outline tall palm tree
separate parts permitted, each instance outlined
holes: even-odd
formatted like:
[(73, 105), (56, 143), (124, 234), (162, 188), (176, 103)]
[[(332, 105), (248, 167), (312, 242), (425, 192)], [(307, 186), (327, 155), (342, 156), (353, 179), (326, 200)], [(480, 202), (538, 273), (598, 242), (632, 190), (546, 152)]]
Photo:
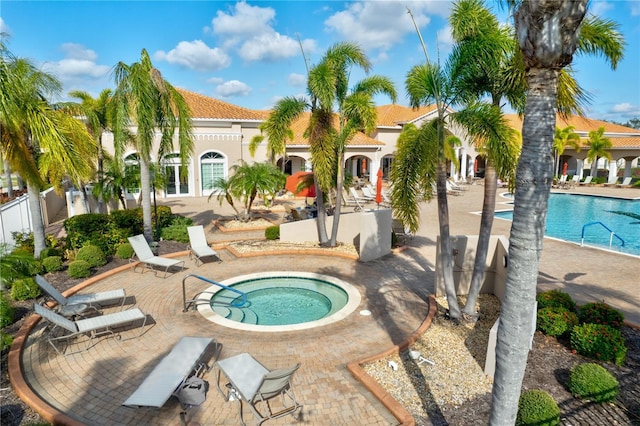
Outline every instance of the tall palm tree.
[[(70, 97), (80, 100), (80, 102), (69, 102), (60, 104), (60, 107), (73, 114), (81, 116), (89, 132), (93, 137), (97, 145), (97, 163), (98, 167), (97, 180), (99, 182), (103, 179), (104, 171), (104, 155), (102, 141), (103, 134), (111, 128), (110, 124), (111, 120), (109, 106), (112, 93), (111, 89), (103, 89), (95, 100), (89, 93), (82, 91), (73, 91), (69, 93)], [(104, 199), (101, 197), (97, 197), (97, 213), (105, 213), (104, 204)]]
[(266, 121), (259, 126), (261, 134), (255, 136), (250, 140), (249, 149), (250, 155), (254, 156), (258, 146), (267, 138), (267, 154), (269, 161), (276, 165), (277, 155), (283, 155), (281, 170), (284, 172), (286, 160), (286, 147), (287, 141), (292, 141), (294, 137), (293, 131), (289, 128), (282, 127), (281, 123), (294, 121), (291, 117), (299, 115), (297, 99), (285, 97), (279, 100), (276, 108)]
[(168, 82), (163, 77), (159, 70), (154, 67), (147, 51), (142, 49), (140, 61), (128, 65), (120, 61), (115, 67), (114, 72), (116, 87), (112, 101), (114, 105), (114, 119), (113, 123), (115, 156), (116, 161), (120, 161), (126, 145), (130, 140), (127, 134), (127, 130), (131, 124), (136, 127), (133, 145), (139, 155), (144, 234), (148, 241), (152, 240), (152, 231), (150, 169), (151, 155), (154, 144), (155, 131), (159, 131), (161, 136), (157, 150), (158, 161), (173, 150), (173, 138), (177, 136), (179, 153), (183, 170), (187, 170), (187, 164), (193, 152), (192, 126), (189, 107), (180, 93)]
[(552, 150), (554, 135), (560, 71), (570, 64), (578, 44), (579, 27), (586, 13), (588, 0), (576, 0), (571, 2), (549, 1), (515, 1), (509, 2), (516, 7), (514, 16), (517, 37), (526, 69), (527, 93), (523, 129), (523, 144), (521, 156), (517, 168), (513, 219), (510, 238), (509, 262), (496, 347), (496, 368), (492, 396), (490, 425), (514, 425), (516, 418), (519, 395), (526, 365), (535, 299), (539, 261), (541, 254), (548, 201), (553, 172)]
[(587, 158), (592, 162), (591, 167), (591, 176), (597, 177), (598, 159), (604, 157), (611, 161), (612, 157), (608, 150), (612, 148), (612, 143), (610, 139), (604, 136), (605, 128), (601, 127), (596, 130), (590, 131), (589, 134)]
[[(233, 174), (228, 181), (228, 190), (224, 192), (242, 200), (244, 211), (240, 216), (241, 220), (248, 221), (251, 219), (251, 210), (254, 200), (259, 194), (272, 196), (285, 185), (286, 177), (277, 167), (270, 163), (256, 163), (250, 164), (242, 161), (232, 167)], [(233, 203), (229, 203), (235, 208)]]
[(2, 149), (12, 169), (16, 170), (27, 183), (34, 236), (34, 256), (38, 258), (40, 253), (46, 246), (40, 201), (40, 191), (44, 183), (39, 167), (45, 170), (56, 170), (54, 186), (58, 185), (62, 170), (75, 181), (89, 173), (91, 169), (91, 157), (87, 157), (85, 147), (90, 146), (92, 141), (84, 126), (79, 121), (60, 111), (55, 111), (46, 100), (48, 96), (58, 94), (61, 88), (60, 82), (50, 75), (39, 70), (27, 60), (14, 57), (8, 50), (4, 42), (0, 39), (0, 132), (2, 136)]
[(555, 162), (554, 173), (560, 174), (559, 164), (560, 158), (567, 147), (573, 147), (578, 153), (580, 149), (580, 137), (574, 130), (576, 129), (572, 126), (568, 126), (561, 129), (561, 128), (556, 127), (554, 137), (553, 145), (555, 156)]

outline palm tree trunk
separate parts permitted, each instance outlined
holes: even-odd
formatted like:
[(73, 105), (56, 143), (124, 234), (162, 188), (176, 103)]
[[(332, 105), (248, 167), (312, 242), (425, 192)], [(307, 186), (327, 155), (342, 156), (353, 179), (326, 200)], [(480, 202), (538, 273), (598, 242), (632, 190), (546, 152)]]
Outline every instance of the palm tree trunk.
[(42, 209), (40, 199), (40, 188), (37, 186), (29, 183), (27, 186), (28, 194), (28, 201), (31, 214), (32, 225), (32, 229), (34, 236), (34, 258), (39, 258), (40, 254), (46, 247), (45, 231), (42, 214)]
[(599, 159), (598, 156), (595, 156), (595, 158), (591, 166), (591, 175), (595, 177), (593, 178), (597, 177), (597, 172), (598, 168), (597, 164)]
[(326, 228), (326, 212), (323, 194), (318, 184), (316, 176), (314, 172), (314, 182), (316, 194), (317, 208), (317, 218), (316, 223), (319, 241), (319, 244), (322, 246), (328, 244), (328, 238)]
[(532, 68), (528, 73), (527, 79), (529, 86), (523, 126), (523, 147), (516, 174), (516, 186), (509, 252), (509, 263), (496, 347), (496, 368), (492, 396), (491, 425), (513, 425), (516, 418), (519, 397), (526, 365), (532, 328), (539, 263), (542, 247), (553, 168), (552, 145), (554, 134), (558, 75), (559, 69)]
[(460, 318), (461, 314), (459, 306), (457, 302), (457, 296), (453, 276), (453, 268), (452, 247), (450, 235), (450, 226), (448, 210), (447, 191), (446, 187), (447, 169), (445, 161), (439, 161), (437, 167), (436, 180), (439, 224), (440, 234), (440, 258), (442, 269), (445, 290), (449, 307), (449, 318), (456, 319)]
[[(332, 230), (331, 237), (329, 243), (330, 247), (335, 247), (337, 244), (337, 234), (338, 234), (340, 218), (342, 203), (336, 202), (335, 206), (333, 219), (332, 224)], [(344, 185), (344, 155), (345, 154), (341, 153), (338, 158), (337, 171), (337, 193), (341, 195)]]
[(463, 313), (475, 318), (476, 314), (475, 306), (485, 275), (485, 268), (494, 216), (497, 185), (497, 174), (492, 161), (488, 158), (485, 168), (485, 176), (483, 206), (479, 233), (473, 271), (466, 304), (463, 310)]
[(6, 158), (3, 158), (4, 176), (5, 184), (6, 182), (7, 194), (7, 195), (10, 200), (13, 196), (13, 186), (12, 181), (10, 164)]
[(151, 207), (151, 197), (150, 193), (151, 189), (150, 182), (150, 165), (148, 160), (141, 155), (140, 158), (140, 168), (141, 190), (141, 202), (143, 213), (143, 232), (146, 239), (149, 242), (153, 241), (153, 233)]
[[(99, 134), (98, 141), (98, 163), (97, 161), (98, 167), (97, 176), (98, 182), (102, 182), (104, 178), (104, 165), (102, 145), (102, 133)], [(104, 206), (104, 201), (101, 193), (97, 198), (97, 213), (101, 214), (106, 213)]]

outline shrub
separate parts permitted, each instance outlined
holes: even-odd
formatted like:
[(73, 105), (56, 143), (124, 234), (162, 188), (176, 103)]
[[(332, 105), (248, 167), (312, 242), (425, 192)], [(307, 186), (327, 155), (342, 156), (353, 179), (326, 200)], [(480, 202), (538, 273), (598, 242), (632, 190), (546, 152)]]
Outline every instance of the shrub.
[(607, 325), (612, 327), (618, 329), (623, 325), (624, 318), (623, 314), (619, 311), (602, 302), (595, 302), (586, 304), (580, 307), (578, 316), (581, 323), (589, 323)]
[(0, 352), (4, 353), (6, 351), (10, 348), (13, 342), (13, 337), (9, 334), (4, 332), (0, 332)]
[(116, 256), (121, 259), (129, 259), (133, 256), (134, 252), (134, 251), (130, 243), (126, 242), (128, 243), (123, 243), (119, 245), (116, 251)]
[(615, 377), (600, 365), (593, 363), (585, 363), (574, 367), (571, 371), (568, 386), (570, 391), (574, 396), (591, 401), (598, 402), (609, 402), (615, 399), (619, 391), (619, 384)]
[(62, 257), (60, 256), (49, 256), (42, 261), (42, 263), (44, 267), (47, 272), (55, 272), (59, 271), (63, 269), (63, 264)]
[(189, 243), (189, 238), (188, 234), (187, 227), (193, 225), (193, 220), (189, 218), (180, 216), (176, 216), (170, 226), (166, 227), (161, 230), (161, 235), (164, 240), (171, 240), (185, 243)]
[(94, 214), (91, 213), (74, 216), (64, 221), (64, 226), (67, 233), (67, 241), (70, 248), (78, 248), (82, 247), (84, 243), (90, 241), (93, 236), (104, 235), (110, 230), (109, 228), (110, 222), (108, 216), (100, 214)]
[(7, 296), (7, 292), (3, 291), (0, 295), (0, 328), (3, 328), (13, 323), (14, 322), (15, 310)]
[(279, 226), (275, 225), (274, 226), (270, 226), (265, 229), (265, 238), (268, 240), (275, 240), (279, 239), (280, 235), (280, 230)]
[(91, 268), (88, 262), (81, 260), (75, 260), (69, 264), (68, 269), (68, 273), (71, 278), (84, 278), (90, 276), (91, 272)]
[(130, 210), (116, 210), (111, 212), (109, 216), (110, 222), (115, 228), (128, 230), (130, 235), (137, 235), (143, 233), (143, 221), (142, 216), (135, 208)]
[(578, 353), (585, 356), (604, 361), (612, 361), (621, 366), (626, 356), (626, 348), (624, 339), (618, 329), (605, 325), (588, 323), (576, 326), (572, 329), (570, 340), (571, 346)]
[(523, 391), (520, 397), (518, 405), (518, 409), (516, 421), (516, 426), (534, 425), (538, 426), (555, 425), (560, 425), (560, 410), (552, 397), (546, 391), (535, 389)]
[(572, 312), (576, 312), (576, 305), (569, 294), (563, 292), (559, 290), (552, 290), (540, 293), (536, 297), (537, 302), (537, 306), (538, 310), (543, 309), (549, 307), (561, 307), (566, 309)]
[(11, 296), (13, 300), (22, 300), (33, 299), (37, 298), (41, 294), (39, 286), (36, 283), (34, 277), (26, 277), (14, 281), (11, 288)]
[(90, 267), (97, 267), (102, 266), (106, 264), (106, 257), (102, 250), (98, 247), (93, 245), (86, 245), (78, 250), (76, 257), (76, 261), (80, 260), (84, 260), (88, 263)]
[(52, 256), (60, 256), (61, 254), (59, 250), (57, 248), (53, 247), (48, 247), (41, 251), (40, 255), (40, 259), (44, 260), (45, 259)]
[(578, 323), (578, 319), (576, 314), (563, 307), (547, 307), (537, 311), (537, 318), (536, 329), (549, 336), (558, 337), (570, 332)]
[(16, 249), (33, 254), (34, 252), (34, 236), (33, 232), (10, 232), (15, 242)]

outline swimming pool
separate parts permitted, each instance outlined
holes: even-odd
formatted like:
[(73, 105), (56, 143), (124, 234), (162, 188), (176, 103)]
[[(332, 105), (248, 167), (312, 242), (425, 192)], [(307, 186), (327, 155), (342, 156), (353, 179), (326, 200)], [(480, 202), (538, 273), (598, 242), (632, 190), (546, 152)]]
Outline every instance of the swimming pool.
[[(351, 285), (334, 277), (314, 273), (279, 271), (244, 275), (220, 282), (229, 289), (215, 287), (200, 294), (199, 299), (211, 299), (208, 305), (198, 305), (198, 311), (209, 320), (233, 328), (254, 331), (288, 331), (306, 329), (336, 322), (354, 311), (361, 301), (360, 293)], [(242, 303), (242, 298), (246, 296), (246, 303)]]
[[(552, 237), (581, 244), (584, 226), (584, 244), (586, 245), (609, 249), (628, 254), (640, 256), (640, 200), (628, 200), (608, 197), (571, 194), (551, 193), (549, 200), (545, 236)], [(512, 220), (513, 215), (512, 211), (495, 212), (497, 218)], [(616, 236), (612, 238), (610, 233), (605, 227), (614, 232)]]

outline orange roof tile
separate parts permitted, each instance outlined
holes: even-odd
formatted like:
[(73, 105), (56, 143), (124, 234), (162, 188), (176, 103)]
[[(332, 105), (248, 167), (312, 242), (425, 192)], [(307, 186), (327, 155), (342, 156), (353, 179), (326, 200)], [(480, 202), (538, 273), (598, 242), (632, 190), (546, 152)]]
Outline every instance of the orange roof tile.
[(184, 98), (191, 110), (192, 117), (197, 119), (201, 118), (205, 118), (225, 120), (263, 120), (268, 117), (269, 111), (252, 110), (221, 101), (213, 98), (202, 95), (179, 88), (177, 88)]
[(412, 108), (395, 104), (390, 104), (377, 107), (378, 126), (397, 126), (399, 123), (410, 122), (435, 110), (436, 109), (435, 105), (424, 106), (417, 109)]
[[(305, 112), (300, 115), (300, 117), (292, 123), (291, 128), (294, 134), (294, 138), (293, 141), (288, 141), (286, 145), (308, 145), (309, 143), (308, 139), (303, 136), (309, 124), (311, 113), (309, 112)], [(361, 132), (358, 132), (349, 143), (350, 147), (355, 145), (364, 146), (369, 146), (373, 145), (378, 146), (384, 146), (384, 143), (368, 136)]]

